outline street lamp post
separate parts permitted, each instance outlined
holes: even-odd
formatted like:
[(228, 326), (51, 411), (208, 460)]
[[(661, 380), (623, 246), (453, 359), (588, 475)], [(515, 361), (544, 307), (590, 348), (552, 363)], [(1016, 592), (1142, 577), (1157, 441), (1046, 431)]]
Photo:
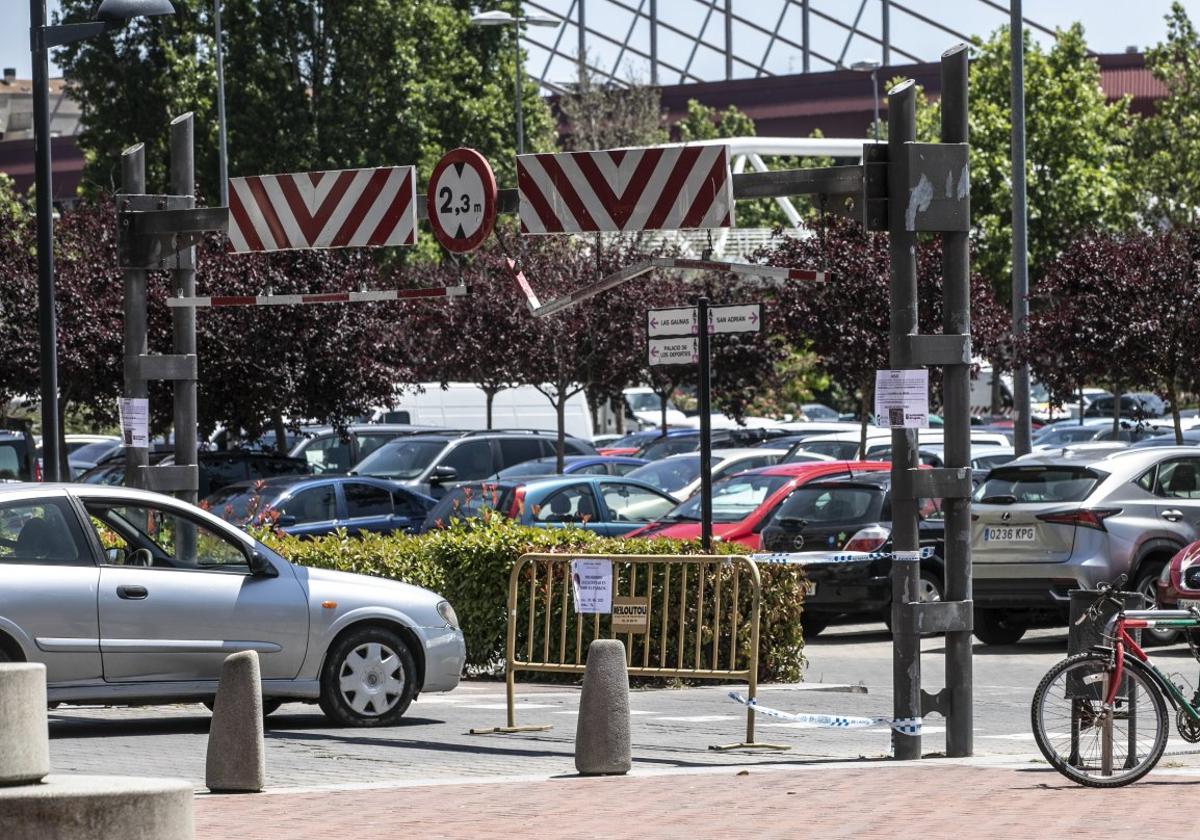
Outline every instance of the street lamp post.
[(524, 136), (522, 106), (523, 72), (520, 46), (522, 25), (557, 27), (562, 23), (561, 19), (555, 17), (532, 14), (527, 14), (514, 16), (506, 12), (497, 10), (476, 14), (470, 20), (471, 25), (484, 26), (498, 26), (511, 25), (516, 27), (516, 35), (514, 39), (515, 63), (515, 106), (516, 128), (516, 146), (517, 154), (524, 154)]
[(877, 143), (880, 139), (879, 91), (878, 89), (877, 72), (881, 65), (878, 61), (865, 60), (853, 63), (850, 69), (861, 72), (869, 72), (871, 78), (873, 90), (874, 112), (874, 138)]
[(175, 13), (170, 0), (103, 0), (95, 11), (93, 21), (47, 26), (46, 0), (30, 0), (30, 38), (33, 72), (33, 87), (38, 284), (40, 390), (43, 448), (43, 478), (48, 481), (61, 480), (60, 424), (58, 401), (55, 295), (53, 256), (51, 145), (49, 114), (49, 50), (119, 28), (130, 18)]

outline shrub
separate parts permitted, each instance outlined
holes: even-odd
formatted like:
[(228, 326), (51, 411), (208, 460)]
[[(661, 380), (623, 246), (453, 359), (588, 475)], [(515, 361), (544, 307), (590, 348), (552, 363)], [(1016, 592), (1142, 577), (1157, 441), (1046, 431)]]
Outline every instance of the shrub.
[[(529, 528), (498, 516), (485, 520), (455, 521), (451, 526), (419, 536), (369, 534), (352, 539), (343, 532), (313, 539), (301, 539), (267, 531), (257, 534), (269, 547), (298, 564), (402, 580), (440, 593), (453, 604), (463, 627), (469, 667), (489, 669), (504, 658), (507, 596), (510, 574), (517, 560), (526, 553), (583, 553), (615, 556), (633, 554), (662, 555), (700, 554), (699, 540), (631, 539), (605, 537), (577, 528), (551, 529)], [(761, 680), (794, 681), (800, 678), (803, 665), (803, 644), (799, 619), (802, 608), (801, 574), (796, 567), (760, 566), (762, 581), (759, 676)], [(739, 599), (739, 643), (744, 651), (749, 643), (749, 587), (742, 588)], [(702, 666), (707, 667), (711, 646), (711, 617), (708, 613), (701, 624)], [(742, 546), (717, 543), (714, 550), (721, 554), (745, 553)], [(689, 628), (696, 628), (695, 603), (685, 604)], [(524, 621), (518, 623), (518, 650), (523, 650), (527, 628)], [(710, 594), (718, 570), (713, 565), (705, 575)], [(686, 664), (692, 661), (694, 630), (688, 634)], [(657, 628), (651, 628), (651, 646), (658, 646)], [(565, 586), (561, 570), (552, 585)], [(661, 583), (656, 583), (653, 598), (661, 599)], [(676, 654), (672, 641), (668, 661)]]

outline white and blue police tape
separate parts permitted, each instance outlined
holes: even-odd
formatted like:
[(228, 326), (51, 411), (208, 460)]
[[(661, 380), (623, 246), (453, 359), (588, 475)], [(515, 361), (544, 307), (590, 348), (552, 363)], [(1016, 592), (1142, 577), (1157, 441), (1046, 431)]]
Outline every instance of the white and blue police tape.
[[(821, 563), (839, 563), (892, 558), (899, 555), (901, 559), (909, 559), (907, 556), (918, 552), (849, 552), (837, 553), (815, 552), (776, 552), (772, 553), (753, 553), (749, 558), (759, 565), (801, 565)], [(919, 550), (920, 558), (932, 557), (934, 551), (933, 547), (924, 547)]]
[(730, 699), (760, 714), (793, 722), (828, 728), (868, 728), (886, 724), (893, 730), (902, 734), (917, 736), (921, 734), (922, 718), (893, 719), (886, 717), (852, 717), (821, 714), (789, 713), (759, 705), (756, 699), (747, 699), (737, 692), (732, 691), (727, 693)]

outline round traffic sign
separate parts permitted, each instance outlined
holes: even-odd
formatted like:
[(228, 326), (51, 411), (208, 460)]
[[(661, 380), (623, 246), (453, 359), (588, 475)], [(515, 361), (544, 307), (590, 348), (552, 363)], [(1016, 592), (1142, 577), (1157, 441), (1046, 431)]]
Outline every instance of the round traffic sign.
[(486, 159), (477, 151), (467, 148), (458, 148), (447, 153), (434, 168), (427, 189), (428, 216), (434, 236), (451, 252), (464, 253), (478, 248), (493, 229), (496, 216), (497, 184), (492, 170)]

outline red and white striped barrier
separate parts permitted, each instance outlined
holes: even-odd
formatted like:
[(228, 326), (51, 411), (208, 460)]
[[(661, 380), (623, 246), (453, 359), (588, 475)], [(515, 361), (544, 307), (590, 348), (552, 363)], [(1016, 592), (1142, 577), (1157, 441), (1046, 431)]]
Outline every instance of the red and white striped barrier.
[(614, 232), (667, 229), (723, 228), (733, 226), (734, 203), (728, 151), (726, 146), (679, 146), (553, 154), (523, 155), (516, 157), (521, 233), (540, 234), (609, 231)]
[(401, 166), (244, 177), (229, 179), (229, 239), (232, 252), (238, 253), (285, 250), (412, 245), (416, 242), (417, 211), (415, 166)]
[(726, 272), (738, 275), (759, 277), (778, 282), (795, 281), (828, 282), (833, 276), (828, 272), (781, 267), (679, 258), (656, 257), (641, 261), (583, 286), (566, 295), (541, 303), (532, 289), (528, 280), (512, 259), (506, 261), (510, 275), (519, 286), (533, 315), (540, 317), (564, 310), (580, 302), (656, 269), (675, 269)]
[(252, 296), (225, 296), (175, 297), (167, 299), (167, 306), (175, 308), (211, 308), (344, 303), (359, 303), (448, 298), (468, 295), (468, 286), (451, 286), (413, 289), (302, 294), (276, 294)]

